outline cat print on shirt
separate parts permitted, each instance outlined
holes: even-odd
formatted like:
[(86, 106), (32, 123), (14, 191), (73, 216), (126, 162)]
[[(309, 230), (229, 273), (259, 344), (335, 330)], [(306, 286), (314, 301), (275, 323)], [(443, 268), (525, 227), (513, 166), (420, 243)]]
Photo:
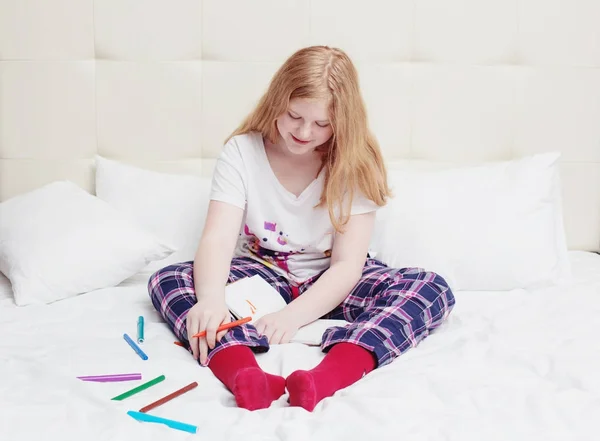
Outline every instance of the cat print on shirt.
[[(288, 264), (290, 256), (303, 253), (308, 249), (313, 247), (309, 245), (302, 245), (299, 249), (279, 250), (273, 250), (262, 245), (268, 243), (276, 243), (282, 248), (289, 244), (288, 235), (282, 231), (278, 231), (276, 222), (266, 221), (263, 224), (264, 232), (260, 236), (251, 231), (247, 224), (244, 225), (244, 234), (246, 237), (246, 245), (248, 250), (261, 260), (270, 266), (276, 266), (289, 273), (290, 271)], [(320, 244), (316, 244), (315, 248), (320, 249), (326, 248), (327, 242), (331, 242), (331, 235), (327, 235), (321, 239)], [(331, 257), (331, 245), (323, 253), (324, 257)]]
[(260, 238), (250, 230), (247, 224), (244, 225), (244, 233), (247, 237), (247, 245), (249, 250), (269, 266), (276, 266), (289, 273), (288, 260), (291, 255), (300, 253), (298, 251), (275, 251), (262, 246), (262, 243), (266, 243), (270, 240), (275, 242), (284, 247), (288, 242), (286, 238), (287, 235), (282, 232), (277, 233), (277, 224), (274, 222), (264, 221), (264, 235)]

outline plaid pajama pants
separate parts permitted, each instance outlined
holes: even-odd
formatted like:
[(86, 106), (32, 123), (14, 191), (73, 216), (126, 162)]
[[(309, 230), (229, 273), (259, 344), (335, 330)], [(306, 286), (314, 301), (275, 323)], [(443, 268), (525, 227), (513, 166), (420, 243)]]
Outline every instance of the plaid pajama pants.
[[(444, 279), (435, 273), (418, 268), (393, 269), (374, 259), (368, 258), (365, 263), (361, 279), (342, 303), (323, 318), (344, 319), (352, 323), (348, 326), (329, 328), (323, 335), (321, 347), (326, 353), (335, 343), (346, 342), (357, 344), (374, 353), (380, 366), (387, 364), (428, 336), (431, 331), (440, 326), (453, 309), (456, 299)], [(151, 276), (148, 287), (152, 303), (168, 324), (178, 339), (188, 347), (186, 317), (189, 310), (196, 302), (193, 280), (193, 262), (186, 262), (166, 267)], [(292, 287), (286, 279), (259, 262), (245, 257), (235, 257), (231, 264), (229, 282), (233, 282), (241, 278), (259, 275), (272, 285), (288, 303), (308, 289), (319, 277), (314, 278), (298, 287)], [(266, 337), (259, 335), (254, 326), (249, 324), (232, 328), (208, 355), (208, 359), (220, 350), (233, 345), (247, 345), (257, 352), (266, 352), (269, 347)]]

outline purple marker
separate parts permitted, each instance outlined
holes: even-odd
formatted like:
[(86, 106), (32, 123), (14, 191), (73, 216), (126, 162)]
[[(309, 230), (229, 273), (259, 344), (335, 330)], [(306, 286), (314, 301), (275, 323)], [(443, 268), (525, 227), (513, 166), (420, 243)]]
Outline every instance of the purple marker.
[(141, 373), (131, 373), (129, 374), (115, 374), (109, 375), (87, 376), (81, 376), (77, 378), (83, 381), (106, 382), (117, 382), (126, 381), (141, 380), (142, 378)]

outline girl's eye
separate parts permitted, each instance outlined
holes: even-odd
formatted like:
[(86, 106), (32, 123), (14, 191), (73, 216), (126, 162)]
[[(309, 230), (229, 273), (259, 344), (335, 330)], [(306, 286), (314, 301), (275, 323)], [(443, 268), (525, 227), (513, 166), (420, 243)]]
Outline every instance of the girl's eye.
[(290, 113), (288, 111), (288, 114), (291, 118), (296, 120), (301, 118), (298, 116), (299, 117), (294, 116)]
[(328, 123), (324, 124), (322, 124), (316, 123), (318, 127), (324, 128), (329, 126), (329, 124)]

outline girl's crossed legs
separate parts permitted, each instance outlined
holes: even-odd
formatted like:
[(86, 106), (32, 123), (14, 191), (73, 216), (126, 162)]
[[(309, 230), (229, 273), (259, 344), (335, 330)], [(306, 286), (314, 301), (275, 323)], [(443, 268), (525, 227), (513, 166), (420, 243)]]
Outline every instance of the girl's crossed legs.
[[(375, 368), (389, 363), (408, 349), (415, 346), (433, 330), (441, 325), (454, 306), (455, 299), (445, 280), (437, 274), (416, 268), (393, 269), (373, 259), (367, 259), (361, 279), (344, 301), (324, 318), (344, 319), (353, 323), (345, 328), (339, 327), (330, 328), (324, 334), (321, 348), (327, 354), (320, 364), (310, 371), (296, 371), (285, 380), (281, 377), (265, 373), (259, 368), (250, 348), (255, 352), (266, 352), (270, 346), (266, 337), (259, 335), (252, 324), (232, 328), (208, 354), (208, 366), (235, 396), (238, 406), (250, 409), (266, 408), (284, 393), (287, 385), (291, 405), (301, 406), (311, 411), (320, 400), (353, 383)], [(189, 346), (186, 327), (187, 312), (196, 302), (193, 279), (193, 261), (168, 266), (154, 274), (149, 280), (149, 292), (154, 306), (161, 314), (180, 341)], [(255, 275), (262, 277), (276, 289), (287, 303), (292, 302), (292, 288), (287, 280), (264, 265), (249, 258), (239, 257), (232, 260), (228, 282)], [(300, 294), (309, 288), (316, 278), (299, 287)]]

